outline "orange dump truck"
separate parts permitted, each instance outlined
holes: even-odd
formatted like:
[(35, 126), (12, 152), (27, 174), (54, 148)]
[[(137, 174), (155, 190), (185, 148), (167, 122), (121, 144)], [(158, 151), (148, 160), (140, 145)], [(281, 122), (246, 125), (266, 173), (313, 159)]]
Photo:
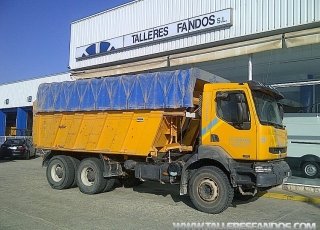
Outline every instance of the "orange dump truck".
[(49, 184), (55, 189), (66, 189), (77, 185), (82, 193), (93, 194), (109, 191), (117, 179), (126, 186), (134, 186), (146, 180), (154, 180), (163, 183), (180, 184), (180, 195), (188, 194), (198, 210), (209, 213), (220, 213), (230, 205), (234, 197), (249, 198), (253, 196), (260, 190), (265, 190), (280, 184), (290, 175), (290, 169), (283, 159), (287, 153), (287, 134), (282, 122), (281, 110), (277, 101), (283, 98), (279, 91), (255, 81), (249, 81), (245, 83), (232, 83), (199, 69), (190, 69), (133, 75), (87, 79), (59, 83), (41, 84), (38, 90), (37, 99), (34, 105), (33, 134), (34, 143), (38, 149), (49, 150), (44, 156), (43, 165), (47, 167), (46, 174)]

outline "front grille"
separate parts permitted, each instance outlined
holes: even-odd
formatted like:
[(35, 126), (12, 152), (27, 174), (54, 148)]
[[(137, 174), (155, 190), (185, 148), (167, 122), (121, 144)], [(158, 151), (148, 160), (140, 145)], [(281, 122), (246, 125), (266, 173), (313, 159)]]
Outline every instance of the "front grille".
[(275, 147), (277, 148), (271, 147), (273, 148), (269, 148), (269, 152), (273, 154), (286, 153), (287, 152), (287, 148), (285, 148), (287, 147), (283, 148)]

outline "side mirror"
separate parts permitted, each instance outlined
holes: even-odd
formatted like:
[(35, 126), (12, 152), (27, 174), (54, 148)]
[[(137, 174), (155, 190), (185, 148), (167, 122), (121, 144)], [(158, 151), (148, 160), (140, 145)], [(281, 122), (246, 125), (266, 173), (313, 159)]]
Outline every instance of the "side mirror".
[(283, 105), (282, 104), (278, 102), (279, 103), (277, 103), (280, 114), (281, 119), (282, 121), (284, 116), (284, 112)]

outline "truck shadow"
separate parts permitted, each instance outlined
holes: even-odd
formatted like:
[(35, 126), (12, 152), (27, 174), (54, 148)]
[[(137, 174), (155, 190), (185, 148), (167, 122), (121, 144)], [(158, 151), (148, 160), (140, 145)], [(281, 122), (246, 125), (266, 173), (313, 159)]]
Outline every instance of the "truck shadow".
[[(194, 208), (194, 207), (188, 195), (180, 195), (179, 192), (179, 185), (177, 184), (162, 184), (159, 182), (149, 181), (145, 181), (145, 182), (137, 186), (131, 187), (134, 192), (152, 194), (164, 197), (169, 197), (176, 203), (182, 202), (183, 203), (190, 207)], [(115, 187), (119, 187), (123, 186), (119, 183), (116, 183)]]
[[(169, 197), (176, 203), (182, 202), (183, 203), (191, 208), (195, 209), (195, 207), (190, 199), (189, 195), (180, 195), (179, 192), (179, 184), (173, 184), (175, 185), (167, 184), (162, 184), (158, 182), (150, 181), (146, 181), (142, 184), (137, 186), (132, 187), (133, 191), (140, 193), (145, 193), (152, 194), (165, 197)], [(239, 205), (246, 204), (255, 201), (261, 197), (257, 196), (256, 196), (248, 200), (243, 200), (237, 199), (235, 198), (232, 202), (231, 207), (236, 207)], [(115, 189), (118, 187), (122, 187), (121, 183), (116, 183), (115, 185)]]

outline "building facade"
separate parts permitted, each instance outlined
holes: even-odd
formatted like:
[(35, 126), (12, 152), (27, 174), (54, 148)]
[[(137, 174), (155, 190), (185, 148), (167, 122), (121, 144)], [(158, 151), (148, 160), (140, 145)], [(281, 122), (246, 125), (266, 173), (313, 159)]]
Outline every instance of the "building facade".
[(118, 75), (196, 67), (200, 68), (234, 82), (250, 80), (257, 80), (267, 84), (278, 85), (288, 101), (283, 102), (300, 108), (286, 108), (293, 111), (319, 103), (320, 90), (317, 84), (311, 87), (284, 88), (283, 83), (313, 82), (320, 78), (320, 72), (318, 66), (320, 62), (320, 2), (316, 0), (268, 0), (264, 1), (252, 0), (203, 0), (199, 1), (185, 0), (137, 0), (83, 19), (71, 23), (70, 54), (69, 64), (72, 70), (71, 74), (76, 78), (86, 78)]

